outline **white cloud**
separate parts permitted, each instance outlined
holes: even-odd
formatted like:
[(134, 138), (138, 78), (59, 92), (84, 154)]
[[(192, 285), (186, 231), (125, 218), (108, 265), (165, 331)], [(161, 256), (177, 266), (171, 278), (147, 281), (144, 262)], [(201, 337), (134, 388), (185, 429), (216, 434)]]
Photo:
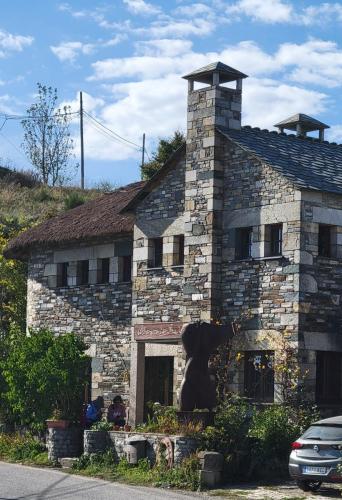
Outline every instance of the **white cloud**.
[(127, 6), (128, 10), (134, 14), (152, 15), (160, 13), (161, 9), (159, 7), (147, 2), (143, 0), (123, 0), (123, 3)]
[(192, 17), (198, 15), (214, 15), (214, 9), (205, 4), (201, 3), (191, 3), (193, 4), (181, 6), (176, 9), (175, 12), (176, 15), (184, 15), (182, 16)]
[(5, 57), (12, 52), (20, 52), (26, 47), (32, 45), (34, 39), (32, 36), (14, 35), (10, 33), (0, 29), (0, 57)]
[(102, 47), (111, 47), (116, 45), (126, 38), (124, 35), (119, 34), (114, 37), (106, 41), (102, 40), (98, 40), (96, 43), (85, 43), (77, 41), (71, 42), (63, 42), (56, 46), (50, 46), (51, 51), (57, 56), (60, 61), (64, 62), (66, 61), (72, 63), (81, 55), (89, 55), (93, 53), (97, 50)]
[(313, 5), (306, 8), (303, 11), (299, 16), (299, 22), (306, 25), (327, 23), (332, 21), (335, 22), (342, 22), (342, 3), (323, 3), (318, 5)]
[[(107, 126), (133, 141), (139, 143), (142, 133), (146, 132), (148, 139), (153, 142), (159, 137), (170, 135), (177, 128), (186, 129), (186, 102), (187, 84), (180, 76), (209, 63), (220, 60), (250, 75), (243, 85), (243, 123), (255, 126), (268, 127), (294, 113), (301, 112), (316, 116), (326, 110), (330, 103), (326, 94), (315, 89), (301, 87), (296, 80), (295, 70), (311, 69), (316, 58), (320, 60), (320, 66), (317, 65), (317, 73), (328, 79), (332, 58), (339, 64), (338, 57), (341, 52), (335, 43), (310, 40), (302, 45), (284, 44), (272, 53), (265, 52), (255, 42), (247, 41), (228, 46), (220, 52), (202, 53), (194, 52), (191, 44), (186, 40), (159, 39), (137, 43), (136, 52), (132, 57), (117, 59), (108, 59), (94, 63), (92, 80), (111, 82), (124, 78), (131, 81), (124, 83), (106, 83), (102, 88), (110, 92), (104, 103), (96, 107), (95, 116)], [(90, 154), (92, 158), (117, 159), (137, 158), (135, 152), (111, 142), (97, 130), (89, 130)], [(291, 78), (296, 82), (291, 84)], [(330, 85), (326, 81), (324, 86)]]
[(226, 12), (228, 14), (246, 15), (257, 21), (268, 23), (290, 22), (293, 17), (294, 13), (292, 5), (281, 0), (239, 0), (239, 1), (227, 7)]
[(333, 126), (325, 132), (326, 137), (327, 139), (328, 140), (332, 142), (342, 143), (342, 125), (335, 125)]
[(146, 56), (161, 57), (159, 56), (174, 57), (178, 56), (181, 54), (187, 53), (191, 51), (193, 43), (189, 40), (177, 39), (154, 39), (156, 40), (144, 41), (140, 41), (135, 44), (137, 54), (140, 54)]
[(168, 18), (151, 23), (149, 27), (145, 28), (137, 28), (134, 30), (136, 34), (147, 35), (153, 38), (176, 37), (200, 36), (204, 36), (213, 32), (216, 26), (214, 21), (209, 18), (196, 17), (190, 20), (179, 20), (175, 18), (168, 17)]
[(66, 61), (70, 62), (74, 62), (80, 54), (88, 55), (94, 52), (95, 45), (91, 44), (87, 43), (87, 44), (80, 42), (77, 41), (73, 42), (63, 42), (56, 46), (50, 46), (51, 50), (58, 59), (63, 62)]

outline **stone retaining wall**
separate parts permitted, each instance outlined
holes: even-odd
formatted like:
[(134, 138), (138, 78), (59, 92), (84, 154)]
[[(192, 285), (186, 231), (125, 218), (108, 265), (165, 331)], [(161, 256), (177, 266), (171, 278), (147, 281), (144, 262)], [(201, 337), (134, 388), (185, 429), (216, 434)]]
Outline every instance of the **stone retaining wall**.
[(80, 428), (73, 427), (64, 430), (62, 429), (48, 429), (47, 439), (48, 459), (54, 462), (61, 458), (68, 457), (77, 457), (81, 455), (82, 451), (82, 431)]
[(84, 453), (87, 454), (103, 452), (112, 449), (116, 459), (119, 460), (125, 456), (124, 448), (128, 439), (136, 435), (146, 439), (146, 456), (153, 465), (155, 463), (160, 441), (166, 437), (170, 439), (173, 445), (174, 455), (174, 463), (178, 464), (184, 459), (196, 451), (197, 447), (197, 443), (196, 439), (182, 436), (166, 436), (162, 434), (141, 433), (137, 434), (119, 431), (98, 431), (86, 430), (84, 433)]

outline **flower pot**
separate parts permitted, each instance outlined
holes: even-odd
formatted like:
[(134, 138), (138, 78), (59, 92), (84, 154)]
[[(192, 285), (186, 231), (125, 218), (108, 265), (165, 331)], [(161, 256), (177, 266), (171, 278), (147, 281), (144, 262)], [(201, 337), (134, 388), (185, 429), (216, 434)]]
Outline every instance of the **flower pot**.
[(50, 420), (46, 420), (46, 422), (48, 429), (59, 429), (64, 430), (68, 428), (70, 424), (70, 421), (61, 419), (62, 420), (56, 420), (48, 419)]
[(118, 425), (114, 425), (114, 431), (119, 431), (120, 430), (120, 426)]
[(129, 432), (131, 431), (131, 425), (125, 424), (124, 429), (124, 431)]

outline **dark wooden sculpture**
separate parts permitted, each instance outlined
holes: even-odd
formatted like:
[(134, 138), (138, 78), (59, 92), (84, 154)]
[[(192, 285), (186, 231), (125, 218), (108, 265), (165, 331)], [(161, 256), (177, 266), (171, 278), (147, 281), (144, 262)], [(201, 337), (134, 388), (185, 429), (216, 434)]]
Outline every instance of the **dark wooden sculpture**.
[(234, 333), (232, 325), (225, 325), (221, 326), (204, 322), (197, 322), (186, 325), (183, 330), (181, 335), (183, 346), (187, 355), (187, 361), (183, 379), (180, 390), (180, 411), (192, 411), (195, 409), (207, 409), (212, 410), (216, 405), (216, 390), (214, 381), (211, 380), (208, 368), (209, 356), (216, 350), (218, 346), (227, 342), (232, 338)]

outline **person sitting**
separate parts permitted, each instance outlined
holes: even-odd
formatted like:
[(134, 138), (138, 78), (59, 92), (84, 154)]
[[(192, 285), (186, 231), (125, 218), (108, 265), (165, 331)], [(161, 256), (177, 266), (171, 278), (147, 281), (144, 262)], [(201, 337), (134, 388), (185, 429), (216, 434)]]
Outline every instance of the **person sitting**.
[(87, 406), (85, 418), (86, 422), (86, 425), (90, 427), (90, 426), (96, 422), (101, 420), (102, 414), (102, 409), (104, 405), (103, 398), (102, 396), (98, 396), (95, 400), (90, 402)]
[(117, 395), (113, 400), (113, 403), (108, 407), (107, 420), (109, 422), (111, 422), (120, 427), (122, 427), (125, 425), (126, 411), (125, 406), (121, 397), (121, 396)]

